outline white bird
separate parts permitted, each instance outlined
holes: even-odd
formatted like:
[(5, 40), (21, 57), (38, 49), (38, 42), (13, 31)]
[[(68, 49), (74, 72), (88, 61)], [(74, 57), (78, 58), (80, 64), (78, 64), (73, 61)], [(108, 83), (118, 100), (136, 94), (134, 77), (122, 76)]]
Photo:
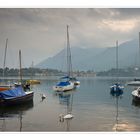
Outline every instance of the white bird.
[(72, 114), (68, 114), (64, 116), (64, 119), (72, 119), (74, 116)]
[(41, 94), (41, 96), (42, 100), (46, 98), (46, 95), (45, 94)]

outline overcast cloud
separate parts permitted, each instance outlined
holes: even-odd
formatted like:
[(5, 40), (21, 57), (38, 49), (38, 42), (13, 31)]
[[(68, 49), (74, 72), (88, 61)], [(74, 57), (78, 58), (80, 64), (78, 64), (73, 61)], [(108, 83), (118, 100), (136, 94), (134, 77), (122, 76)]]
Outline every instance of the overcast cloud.
[(33, 9), (0, 9), (0, 68), (3, 64), (3, 57), (6, 37), (9, 39), (8, 46), (8, 51), (7, 66), (18, 67), (18, 50), (21, 49), (22, 51), (23, 67), (29, 67), (34, 60), (35, 65), (44, 59), (54, 55), (61, 50), (66, 46), (66, 25), (68, 24), (70, 27), (69, 31), (70, 33), (70, 42), (72, 47), (110, 47), (114, 45), (117, 39), (121, 43), (125, 41), (133, 39), (138, 38), (138, 33), (140, 30), (140, 9), (133, 8), (113, 9), (93, 9), (79, 8), (75, 9), (71, 8), (63, 9), (54, 9), (50, 8), (42, 9)]

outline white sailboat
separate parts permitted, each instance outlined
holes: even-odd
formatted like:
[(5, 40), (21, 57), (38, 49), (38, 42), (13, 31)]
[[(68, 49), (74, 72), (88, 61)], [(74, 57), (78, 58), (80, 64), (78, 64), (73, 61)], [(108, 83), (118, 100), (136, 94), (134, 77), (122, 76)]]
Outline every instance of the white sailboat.
[[(135, 80), (130, 82), (129, 84), (128, 82), (128, 85), (139, 86), (136, 90), (132, 91), (132, 93), (131, 93), (133, 97), (133, 100), (138, 101), (140, 101), (140, 79), (135, 79)], [(139, 58), (140, 56), (140, 31), (139, 33)]]
[[(140, 78), (135, 78), (134, 80), (127, 83), (127, 85), (134, 86), (140, 86)], [(135, 68), (136, 70), (140, 70), (140, 31), (139, 33), (139, 68)]]
[(73, 78), (72, 74), (72, 70), (71, 55), (70, 47), (69, 36), (69, 29), (68, 31), (69, 27), (67, 24), (67, 76), (65, 76), (61, 78), (60, 77), (60, 81), (57, 85), (53, 86), (53, 90), (58, 92), (62, 92), (72, 90), (75, 88), (75, 84), (73, 80), (71, 79)]
[(133, 97), (133, 100), (137, 100), (135, 101), (139, 100), (140, 102), (140, 87), (139, 87), (135, 90), (131, 92), (133, 93), (131, 93)]
[[(117, 79), (117, 82), (113, 85), (110, 87), (110, 91), (111, 95), (118, 97), (119, 96), (123, 94), (123, 91), (124, 87), (120, 85), (120, 84)], [(118, 80), (118, 41), (116, 41), (116, 63), (117, 77), (116, 77)]]

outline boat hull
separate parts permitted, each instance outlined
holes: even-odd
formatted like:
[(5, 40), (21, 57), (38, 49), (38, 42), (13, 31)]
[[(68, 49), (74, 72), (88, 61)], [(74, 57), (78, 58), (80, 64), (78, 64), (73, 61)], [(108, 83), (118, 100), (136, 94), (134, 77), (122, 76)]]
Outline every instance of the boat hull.
[(139, 97), (132, 95), (134, 101), (140, 101), (140, 97)]
[(140, 101), (140, 94), (138, 90), (134, 90), (132, 93), (133, 100), (138, 101)]
[(128, 83), (127, 84), (127, 85), (132, 86), (140, 86), (140, 81), (132, 81)]
[(69, 91), (74, 89), (75, 87), (73, 83), (69, 84), (71, 85), (63, 86), (54, 86), (53, 89), (54, 91), (59, 92), (64, 92)]
[(11, 86), (7, 85), (0, 85), (0, 91), (8, 90), (12, 87)]
[(110, 93), (112, 96), (116, 96), (117, 97), (123, 94), (123, 91), (124, 87), (117, 84), (116, 84), (110, 87)]
[(0, 87), (0, 91), (9, 90), (11, 88), (9, 87)]
[(76, 81), (75, 80), (74, 85), (80, 85), (80, 81)]
[(40, 81), (36, 80), (27, 80), (27, 83), (32, 84), (30, 85), (40, 84)]
[(30, 92), (26, 94), (26, 95), (13, 98), (5, 99), (0, 99), (0, 106), (5, 106), (16, 105), (25, 103), (33, 100), (34, 92)]

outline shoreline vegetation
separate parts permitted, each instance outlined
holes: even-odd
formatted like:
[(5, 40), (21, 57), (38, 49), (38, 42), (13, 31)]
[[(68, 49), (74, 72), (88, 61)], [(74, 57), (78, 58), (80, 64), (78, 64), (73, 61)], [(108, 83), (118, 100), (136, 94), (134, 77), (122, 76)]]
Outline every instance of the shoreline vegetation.
[[(112, 69), (104, 71), (96, 72), (92, 71), (94, 70), (80, 71), (73, 71), (73, 75), (77, 77), (93, 77), (97, 76), (108, 77), (113, 77), (117, 76), (122, 77), (135, 77), (133, 76), (139, 77), (140, 75), (140, 68), (130, 67), (129, 68), (121, 69), (119, 69), (116, 73), (116, 69)], [(44, 69), (38, 68), (22, 68), (23, 77), (24, 76), (32, 77), (41, 76), (61, 76), (65, 74), (66, 74), (66, 73), (60, 70), (52, 69), (47, 69), (49, 68)], [(10, 68), (6, 67), (4, 71), (5, 71), (5, 77), (9, 77), (10, 75), (10, 77), (19, 76), (19, 69), (15, 68)], [(0, 77), (3, 77), (3, 68), (0, 68)]]
[[(28, 76), (32, 77), (37, 76), (61, 76), (65, 74), (67, 73), (60, 70), (53, 69), (49, 69), (45, 68), (47, 69), (35, 68), (22, 68), (22, 72), (23, 76)], [(95, 77), (96, 75), (97, 74), (93, 71), (90, 70), (86, 71), (73, 71), (73, 75), (79, 77), (92, 77), (90, 76)], [(19, 76), (19, 69), (15, 68), (10, 68), (6, 67), (4, 71), (5, 71), (5, 77), (12, 76), (10, 77), (15, 76)], [(0, 68), (0, 77), (4, 76), (3, 75), (3, 70), (4, 69)]]

